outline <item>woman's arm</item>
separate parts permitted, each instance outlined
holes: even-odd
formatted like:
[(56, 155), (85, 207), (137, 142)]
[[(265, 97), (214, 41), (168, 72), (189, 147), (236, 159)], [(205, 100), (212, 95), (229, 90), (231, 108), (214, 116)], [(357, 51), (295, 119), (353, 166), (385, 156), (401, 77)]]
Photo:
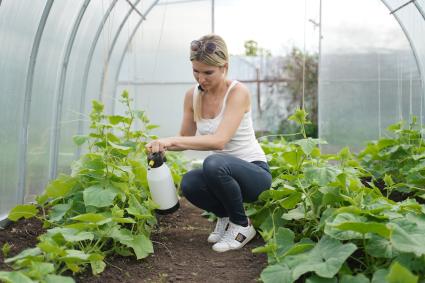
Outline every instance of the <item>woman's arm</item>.
[(248, 89), (240, 83), (232, 89), (227, 98), (225, 111), (222, 120), (215, 133), (211, 135), (193, 136), (186, 136), (172, 137), (155, 140), (149, 143), (147, 146), (148, 151), (155, 152), (169, 150), (184, 150), (188, 149), (197, 150), (221, 150), (228, 143), (235, 133), (244, 115), (250, 108), (250, 98)]
[(197, 127), (196, 129), (196, 124), (194, 120), (193, 97), (194, 87), (193, 87), (186, 92), (184, 101), (183, 118), (181, 127), (180, 132), (180, 136), (194, 136), (196, 133)]

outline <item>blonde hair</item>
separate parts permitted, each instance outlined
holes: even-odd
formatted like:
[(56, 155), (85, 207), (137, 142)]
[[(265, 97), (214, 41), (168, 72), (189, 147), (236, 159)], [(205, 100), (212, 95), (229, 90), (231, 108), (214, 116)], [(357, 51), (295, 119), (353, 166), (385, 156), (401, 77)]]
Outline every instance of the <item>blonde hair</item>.
[[(190, 61), (198, 61), (210, 66), (223, 67), (228, 63), (229, 56), (228, 53), (227, 46), (223, 38), (215, 34), (210, 34), (203, 36), (197, 40), (203, 44), (211, 42), (215, 44), (216, 48), (214, 52), (210, 53), (206, 52), (201, 48), (195, 51), (191, 49), (190, 56)], [(201, 119), (202, 105), (202, 90), (198, 90), (198, 95), (196, 96), (196, 100), (194, 104), (194, 119), (197, 123)], [(195, 99), (195, 97), (192, 98)]]

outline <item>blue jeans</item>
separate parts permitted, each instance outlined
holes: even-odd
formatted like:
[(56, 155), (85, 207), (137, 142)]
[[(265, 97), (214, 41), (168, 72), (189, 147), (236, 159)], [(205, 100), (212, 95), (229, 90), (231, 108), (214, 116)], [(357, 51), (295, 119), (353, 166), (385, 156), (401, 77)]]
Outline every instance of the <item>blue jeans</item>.
[(258, 161), (248, 162), (232, 156), (223, 154), (214, 154), (207, 157), (204, 161), (202, 169), (195, 169), (188, 172), (183, 176), (181, 184), (182, 193), (191, 203), (200, 208), (209, 212), (213, 212), (217, 217), (229, 217), (231, 222), (240, 225), (245, 226), (249, 223), (243, 207), (243, 202), (254, 202), (262, 192), (270, 188), (272, 179), (267, 162)]

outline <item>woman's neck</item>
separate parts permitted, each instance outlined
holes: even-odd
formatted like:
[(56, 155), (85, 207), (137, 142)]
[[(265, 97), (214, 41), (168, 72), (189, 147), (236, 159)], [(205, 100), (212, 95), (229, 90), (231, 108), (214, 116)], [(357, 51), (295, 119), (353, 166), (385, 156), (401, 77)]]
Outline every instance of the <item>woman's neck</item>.
[(212, 96), (219, 96), (223, 95), (226, 91), (228, 87), (229, 84), (227, 80), (225, 80), (221, 82), (221, 83), (214, 87), (206, 91), (206, 94)]

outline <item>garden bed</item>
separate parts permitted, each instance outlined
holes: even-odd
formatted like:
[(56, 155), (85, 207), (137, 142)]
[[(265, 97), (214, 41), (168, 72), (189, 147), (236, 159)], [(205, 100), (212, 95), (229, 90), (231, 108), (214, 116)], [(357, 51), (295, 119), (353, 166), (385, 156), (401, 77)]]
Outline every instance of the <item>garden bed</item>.
[[(211, 244), (207, 243), (206, 239), (214, 224), (201, 216), (202, 211), (188, 203), (185, 199), (181, 199), (181, 208), (173, 214), (164, 216), (158, 216), (159, 223), (158, 228), (151, 237), (154, 242), (154, 254), (142, 260), (137, 260), (133, 257), (124, 257), (118, 256), (106, 259), (107, 267), (99, 276), (93, 276), (89, 272), (75, 276), (76, 282), (100, 282), (104, 283), (113, 282), (195, 282), (256, 282), (261, 272), (267, 265), (266, 254), (252, 254), (250, 249), (264, 244), (259, 236), (241, 250), (224, 253), (216, 253), (211, 248)], [(0, 231), (0, 247), (6, 242), (12, 246), (9, 257), (26, 248), (34, 247), (37, 242), (36, 237), (42, 232), (41, 223), (33, 219), (13, 223), (5, 229)], [(0, 255), (0, 271), (9, 269), (4, 263), (3, 255)]]

